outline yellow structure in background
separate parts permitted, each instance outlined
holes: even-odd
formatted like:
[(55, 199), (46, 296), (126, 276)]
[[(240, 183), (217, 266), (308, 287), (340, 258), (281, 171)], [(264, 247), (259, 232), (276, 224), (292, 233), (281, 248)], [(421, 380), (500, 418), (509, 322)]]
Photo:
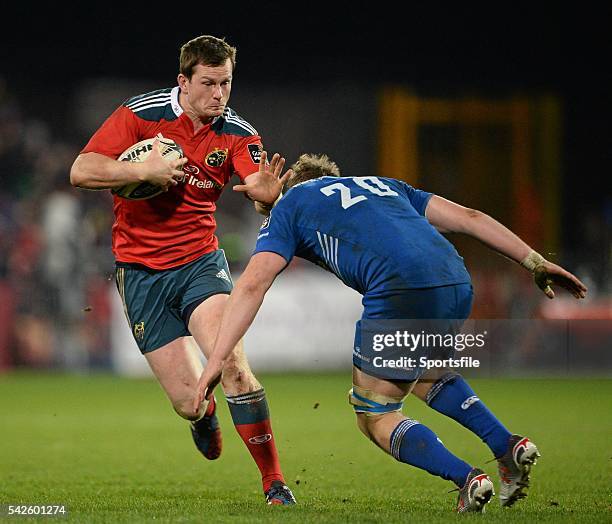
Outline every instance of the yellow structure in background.
[(420, 97), (403, 88), (390, 87), (383, 90), (380, 102), (378, 174), (394, 177), (491, 214), (509, 226), (535, 248), (546, 253), (558, 253), (560, 216), (560, 166), (561, 123), (559, 100), (552, 96), (497, 99), (469, 98), (455, 99)]

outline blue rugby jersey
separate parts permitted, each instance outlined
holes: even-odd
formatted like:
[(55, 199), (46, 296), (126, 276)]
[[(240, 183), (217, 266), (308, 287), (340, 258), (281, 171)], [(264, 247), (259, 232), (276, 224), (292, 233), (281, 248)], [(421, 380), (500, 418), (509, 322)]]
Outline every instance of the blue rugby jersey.
[(471, 282), (463, 261), (453, 245), (432, 226), (424, 215), (427, 204), (432, 194), (414, 188), (400, 180), (378, 177), (323, 177), (297, 185), (290, 189), (276, 205), (260, 230), (254, 253), (271, 252), (279, 254), (289, 262), (296, 255), (321, 266), (333, 273), (347, 285), (365, 296), (384, 296), (403, 289), (427, 288)]

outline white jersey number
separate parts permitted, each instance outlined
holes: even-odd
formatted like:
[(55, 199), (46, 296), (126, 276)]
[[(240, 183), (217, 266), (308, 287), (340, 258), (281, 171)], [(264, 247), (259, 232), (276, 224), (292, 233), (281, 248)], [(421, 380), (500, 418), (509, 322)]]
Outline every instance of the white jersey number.
[[(320, 190), (324, 195), (329, 196), (333, 195), (336, 191), (340, 191), (341, 203), (343, 209), (347, 209), (352, 206), (362, 201), (367, 200), (367, 197), (362, 195), (354, 197), (351, 196), (350, 188), (342, 183), (338, 182), (322, 188)], [(351, 179), (360, 187), (367, 190), (372, 193), (379, 196), (395, 196), (399, 195), (387, 185), (380, 181), (377, 177), (370, 176), (368, 177), (360, 177)]]

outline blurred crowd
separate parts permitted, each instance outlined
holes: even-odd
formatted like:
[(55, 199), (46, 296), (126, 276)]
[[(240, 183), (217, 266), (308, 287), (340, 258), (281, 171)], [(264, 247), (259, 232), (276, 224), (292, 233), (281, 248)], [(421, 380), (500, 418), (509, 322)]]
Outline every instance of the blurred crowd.
[[(82, 137), (81, 141), (64, 137), (46, 121), (26, 116), (26, 110), (9, 91), (0, 76), (0, 370), (9, 367), (76, 369), (111, 369), (110, 347), (111, 293), (114, 293), (114, 261), (111, 249), (112, 197), (109, 191), (87, 191), (74, 188), (69, 183), (70, 167), (88, 137)], [(248, 206), (246, 200), (233, 195), (229, 196), (220, 220), (219, 234), (232, 270), (239, 270), (250, 252), (244, 240), (257, 230), (257, 222), (246, 226), (240, 215)]]
[(46, 122), (25, 117), (17, 100), (0, 83), (0, 261), (0, 366), (10, 366), (87, 368), (108, 366), (108, 332), (109, 306), (107, 298), (108, 281), (112, 273), (112, 255), (110, 251), (111, 199), (107, 192), (98, 193), (74, 190), (69, 183), (69, 169), (78, 152), (78, 145), (63, 140), (54, 134)]
[[(113, 219), (111, 193), (77, 190), (69, 184), (70, 166), (83, 144), (64, 138), (45, 121), (25, 116), (24, 109), (0, 80), (0, 369), (12, 367), (54, 368), (77, 370), (111, 368), (110, 347), (110, 297), (114, 283), (110, 233)], [(549, 306), (542, 307), (542, 300), (532, 283), (517, 269), (502, 272), (471, 267), (478, 295), (473, 316), (480, 318), (498, 318), (563, 317), (574, 305), (563, 300), (551, 310)], [(610, 319), (610, 265), (612, 210), (585, 218), (584, 250), (575, 251), (576, 260), (566, 259), (591, 288), (595, 314)], [(223, 196), (228, 203), (218, 218), (221, 242), (228, 254), (232, 270), (239, 270), (248, 257), (257, 229), (257, 219), (249, 209), (252, 218), (247, 222), (239, 215), (245, 209), (235, 196)]]

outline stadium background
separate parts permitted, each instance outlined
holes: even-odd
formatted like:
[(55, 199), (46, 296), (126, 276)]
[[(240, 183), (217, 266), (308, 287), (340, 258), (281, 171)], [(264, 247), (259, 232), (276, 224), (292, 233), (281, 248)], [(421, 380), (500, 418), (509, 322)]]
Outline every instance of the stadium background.
[[(561, 14), (517, 13), (477, 20), (461, 12), (430, 16), (421, 13), (399, 20), (367, 16), (363, 2), (354, 4), (351, 18), (329, 6), (289, 16), (271, 2), (194, 22), (154, 25), (154, 14), (109, 13), (93, 6), (86, 15), (42, 14), (28, 21), (28, 36), (16, 33), (6, 44), (0, 79), (0, 173), (0, 367), (142, 371), (142, 360), (132, 347), (112, 289), (113, 260), (110, 249), (111, 195), (76, 190), (68, 184), (69, 166), (90, 135), (121, 101), (135, 94), (175, 84), (178, 50), (185, 40), (206, 32), (225, 37), (239, 50), (231, 105), (260, 131), (269, 152), (281, 151), (290, 162), (303, 152), (327, 152), (347, 175), (392, 175), (493, 215), (587, 282), (590, 298), (578, 307), (565, 296), (547, 304), (521, 269), (465, 239), (455, 239), (474, 278), (477, 298), (473, 318), (610, 318), (612, 200), (609, 179), (612, 100), (609, 71), (600, 60), (608, 47), (595, 15), (571, 18)], [(328, 276), (297, 261), (275, 288), (248, 344), (256, 369), (348, 366), (352, 323), (359, 313), (359, 299)], [(243, 198), (226, 190), (218, 209), (219, 236), (236, 277), (248, 259), (260, 221)], [(599, 353), (589, 363), (601, 370), (601, 357)], [(295, 351), (284, 351), (291, 333)]]
[[(346, 403), (353, 324), (360, 312), (359, 297), (322, 271), (297, 262), (275, 284), (245, 346), (270, 399), (277, 442), (286, 477), (301, 504), (279, 515), (263, 505), (255, 467), (233, 430), (225, 404), (218, 410), (224, 435), (224, 455), (213, 463), (201, 460), (191, 442), (187, 426), (174, 415), (155, 380), (126, 377), (145, 373), (142, 359), (131, 342), (113, 287), (110, 244), (111, 200), (108, 193), (79, 191), (68, 185), (69, 166), (94, 129), (125, 97), (174, 84), (180, 44), (204, 32), (225, 37), (238, 48), (238, 66), (230, 105), (258, 128), (268, 151), (280, 151), (290, 160), (303, 152), (327, 152), (348, 175), (394, 175), (494, 214), (588, 283), (590, 297), (578, 305), (565, 297), (547, 303), (521, 269), (471, 242), (455, 238), (473, 275), (477, 299), (473, 317), (501, 321), (509, 336), (485, 374), (471, 383), (510, 429), (527, 432), (543, 452), (530, 498), (508, 512), (490, 503), (486, 520), (509, 522), (609, 522), (610, 434), (612, 196), (609, 179), (612, 103), (608, 17), (592, 8), (503, 5), (420, 8), (407, 4), (407, 13), (367, 2), (294, 4), (265, 2), (228, 4), (35, 6), (28, 2), (3, 7), (0, 73), (0, 521), (7, 503), (66, 503), (73, 520), (83, 522), (272, 522), (360, 522), (449, 521), (454, 498), (445, 482), (383, 456), (354, 428), (354, 416)], [(243, 198), (226, 189), (218, 209), (219, 234), (237, 277), (252, 248), (259, 221)], [(404, 412), (430, 426), (456, 454), (493, 473), (488, 450), (463, 428), (410, 399)]]

